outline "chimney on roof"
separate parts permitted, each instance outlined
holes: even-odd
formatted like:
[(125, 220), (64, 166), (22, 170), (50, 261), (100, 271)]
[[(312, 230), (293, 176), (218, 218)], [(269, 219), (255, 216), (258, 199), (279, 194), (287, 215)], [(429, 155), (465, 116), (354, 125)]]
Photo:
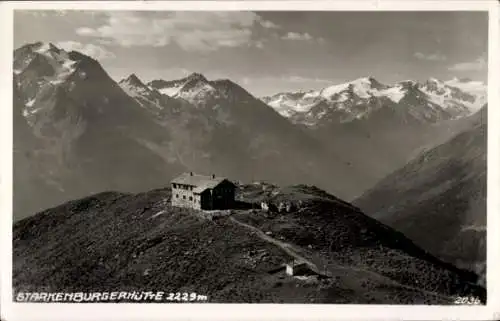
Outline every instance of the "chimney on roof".
[(215, 179), (215, 174), (212, 174), (212, 179)]
[(190, 172), (190, 176), (193, 176), (193, 172)]

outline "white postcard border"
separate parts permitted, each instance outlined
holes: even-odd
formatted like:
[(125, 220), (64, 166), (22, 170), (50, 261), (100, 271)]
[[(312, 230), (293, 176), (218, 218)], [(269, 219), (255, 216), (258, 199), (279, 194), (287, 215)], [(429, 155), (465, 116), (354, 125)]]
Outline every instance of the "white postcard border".
[[(99, 320), (103, 319), (146, 320), (184, 319), (195, 320), (380, 320), (500, 320), (500, 230), (500, 185), (500, 148), (500, 127), (493, 125), (500, 123), (500, 116), (498, 110), (500, 90), (499, 81), (500, 59), (499, 48), (500, 44), (498, 2), (473, 0), (439, 1), (371, 1), (358, 0), (354, 1), (171, 1), (167, 2), (147, 1), (118, 1), (71, 2), (67, 1), (47, 2), (0, 2), (1, 37), (3, 41), (0, 50), (0, 98), (2, 102), (0, 110), (1, 133), (0, 140), (4, 155), (0, 159), (1, 251), (1, 318), (7, 320)], [(488, 10), (490, 17), (489, 25), (488, 98), (488, 131), (487, 172), (488, 176), (487, 221), (487, 306), (407, 306), (385, 305), (321, 305), (305, 304), (301, 305), (281, 304), (154, 304), (83, 304), (13, 303), (12, 298), (12, 110), (12, 85), (13, 9), (60, 10), (68, 9), (87, 10), (250, 10), (291, 10), (412, 11), (416, 10), (445, 11)]]

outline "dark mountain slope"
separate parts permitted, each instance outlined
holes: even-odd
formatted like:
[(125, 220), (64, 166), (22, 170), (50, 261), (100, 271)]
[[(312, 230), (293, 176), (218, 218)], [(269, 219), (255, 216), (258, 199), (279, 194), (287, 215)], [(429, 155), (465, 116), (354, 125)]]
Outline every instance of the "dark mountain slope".
[[(474, 274), (461, 271), (439, 261), (416, 247), (402, 235), (366, 216), (352, 206), (320, 190), (305, 186), (297, 186), (281, 189), (272, 186), (270, 202), (294, 201), (296, 206), (290, 213), (270, 214), (257, 210), (235, 210), (232, 216), (210, 220), (200, 217), (201, 213), (169, 206), (170, 190), (157, 190), (135, 195), (108, 192), (73, 201), (45, 211), (15, 223), (13, 232), (14, 264), (14, 290), (87, 291), (97, 290), (114, 291), (136, 290), (193, 292), (208, 295), (209, 302), (370, 303), (452, 303), (454, 295), (473, 295), (485, 299), (484, 289), (471, 284), (477, 279)], [(292, 259), (292, 254), (312, 261), (319, 276), (290, 277), (279, 271), (280, 265)], [(260, 185), (240, 187), (240, 200), (256, 201), (266, 193)]]
[(22, 102), (19, 101), (19, 95), (16, 93), (15, 78), (14, 74), (13, 119), (13, 187), (14, 218), (21, 217), (23, 213), (35, 213), (43, 209), (59, 204), (63, 194), (58, 184), (49, 177), (44, 176), (44, 172), (39, 164), (43, 163), (43, 147), (42, 143), (38, 138), (34, 136), (31, 129), (22, 113)]
[(486, 249), (486, 129), (486, 106), (470, 120), (471, 128), (457, 135), (452, 139), (432, 149), (425, 151), (404, 167), (391, 174), (362, 196), (354, 203), (371, 216), (402, 232), (422, 247), (444, 260), (463, 267), (481, 272), (484, 268)]

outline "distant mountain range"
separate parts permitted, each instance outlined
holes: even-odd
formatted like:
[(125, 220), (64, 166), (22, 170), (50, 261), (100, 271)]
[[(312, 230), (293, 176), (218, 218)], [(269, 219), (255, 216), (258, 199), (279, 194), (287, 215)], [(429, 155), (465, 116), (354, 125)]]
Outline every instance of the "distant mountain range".
[(434, 123), (445, 120), (467, 116), (477, 111), (485, 104), (487, 91), (485, 84), (467, 79), (455, 79), (448, 81), (442, 81), (432, 78), (422, 83), (409, 80), (392, 85), (384, 85), (372, 77), (366, 77), (349, 82), (324, 88), (316, 91), (280, 93), (275, 95), (261, 98), (261, 99), (281, 114), (296, 123), (312, 127), (319, 127), (365, 119), (381, 117), (385, 116), (389, 117), (391, 113), (396, 113), (401, 120), (408, 123)]
[[(353, 199), (385, 176), (411, 159), (419, 148), (430, 145), (437, 136), (447, 138), (452, 136), (454, 126), (440, 126), (440, 120), (454, 120), (468, 117), (484, 99), (484, 88), (479, 83), (465, 80), (442, 81), (430, 80), (424, 84), (407, 81), (391, 87), (383, 84), (370, 77), (305, 93), (280, 94), (260, 100), (232, 81), (225, 79), (210, 81), (197, 72), (179, 80), (154, 80), (146, 84), (133, 74), (116, 84), (96, 60), (74, 51), (68, 52), (46, 43), (33, 43), (14, 51), (14, 68), (15, 100), (40, 145), (44, 160), (39, 155), (31, 161), (45, 167), (39, 171), (60, 194), (83, 196), (88, 193), (111, 189), (133, 191), (162, 186), (177, 172), (185, 169), (214, 172), (244, 180), (267, 179), (281, 184), (313, 183), (345, 199)], [(48, 198), (42, 198), (37, 210), (46, 207)], [(139, 158), (144, 167), (135, 168)]]

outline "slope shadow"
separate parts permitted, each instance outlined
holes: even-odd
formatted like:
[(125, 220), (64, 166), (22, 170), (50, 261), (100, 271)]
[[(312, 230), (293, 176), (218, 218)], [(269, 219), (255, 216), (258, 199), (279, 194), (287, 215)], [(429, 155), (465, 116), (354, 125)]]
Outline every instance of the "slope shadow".
[(259, 209), (260, 209), (260, 204), (252, 203), (239, 200), (235, 200), (234, 203), (234, 209), (240, 210)]

